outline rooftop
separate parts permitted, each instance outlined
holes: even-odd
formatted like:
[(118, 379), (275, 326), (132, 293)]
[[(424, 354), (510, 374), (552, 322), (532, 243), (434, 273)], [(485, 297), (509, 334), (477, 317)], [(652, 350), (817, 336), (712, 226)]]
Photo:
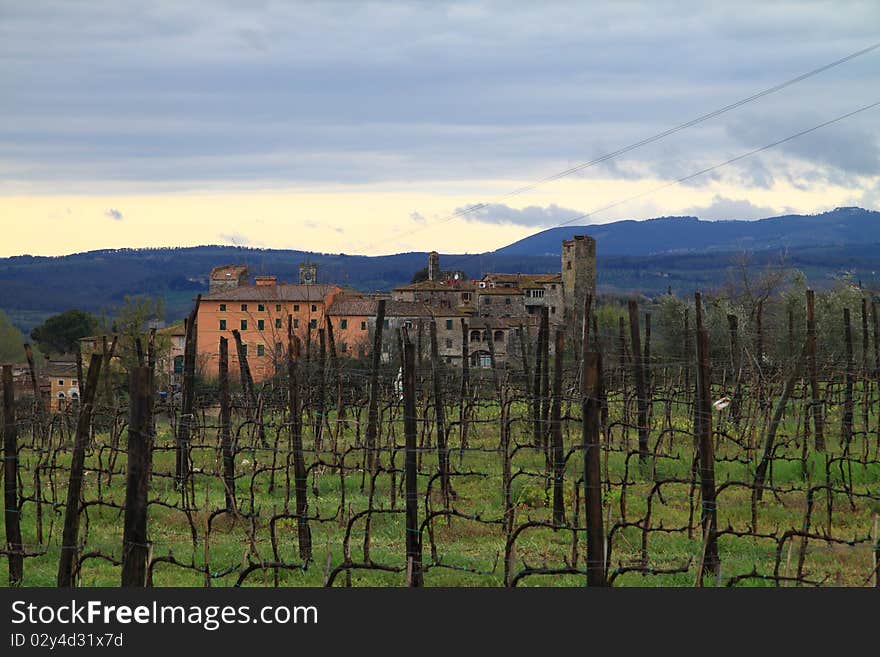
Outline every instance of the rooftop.
[(328, 284), (279, 284), (277, 285), (241, 286), (232, 289), (216, 291), (202, 296), (202, 301), (322, 301), (329, 295), (339, 290), (339, 286)]

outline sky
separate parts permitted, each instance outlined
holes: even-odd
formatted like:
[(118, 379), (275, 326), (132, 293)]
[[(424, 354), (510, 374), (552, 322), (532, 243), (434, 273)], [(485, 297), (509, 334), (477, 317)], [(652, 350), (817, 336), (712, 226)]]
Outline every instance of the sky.
[(706, 219), (751, 219), (789, 213), (813, 213), (848, 205), (880, 209), (880, 106), (678, 185), (671, 182), (880, 100), (880, 49), (651, 144), (553, 181), (535, 183), (880, 42), (880, 2), (860, 2), (463, 2), (132, 2), (0, 0), (0, 257), (20, 254), (55, 255), (107, 248), (220, 244), (369, 255), (413, 251), (472, 253), (492, 250), (564, 221), (578, 225), (688, 213)]

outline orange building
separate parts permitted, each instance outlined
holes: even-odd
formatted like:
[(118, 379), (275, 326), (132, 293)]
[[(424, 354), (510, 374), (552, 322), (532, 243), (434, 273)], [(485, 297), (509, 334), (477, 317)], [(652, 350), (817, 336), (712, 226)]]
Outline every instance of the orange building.
[(44, 396), (48, 397), (48, 406), (51, 413), (63, 412), (73, 407), (78, 403), (80, 394), (78, 380), (77, 365), (72, 356), (65, 356), (61, 359), (47, 361), (43, 377), (44, 384), (43, 389)]
[(317, 330), (325, 327), (325, 311), (342, 289), (335, 285), (317, 284), (279, 284), (274, 276), (256, 276), (254, 285), (247, 284), (247, 267), (226, 266), (212, 269), (211, 291), (201, 299), (197, 320), (197, 371), (204, 377), (211, 379), (218, 377), (219, 359), (219, 341), (221, 336), (229, 339), (229, 368), (231, 375), (237, 375), (240, 367), (233, 330), (239, 331), (254, 382), (265, 380), (286, 367), (287, 339), (287, 317), (291, 316), (295, 333), (305, 343), (311, 330), (311, 340), (317, 340)]

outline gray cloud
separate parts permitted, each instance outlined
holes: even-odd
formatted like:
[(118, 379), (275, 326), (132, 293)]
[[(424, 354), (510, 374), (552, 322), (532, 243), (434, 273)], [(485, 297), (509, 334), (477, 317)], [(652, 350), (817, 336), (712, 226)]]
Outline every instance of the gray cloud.
[[(584, 214), (576, 210), (565, 208), (552, 204), (546, 207), (534, 206), (518, 209), (499, 203), (494, 203), (461, 215), (466, 221), (495, 224), (509, 224), (527, 226), (551, 226), (576, 219)], [(458, 214), (466, 211), (468, 206), (455, 209)]]
[(105, 211), (104, 215), (117, 221), (121, 221), (124, 217), (123, 213), (117, 209), (112, 208)]
[[(781, 214), (771, 207), (755, 205), (746, 199), (733, 199), (724, 197), (720, 195), (715, 195), (711, 203), (707, 206), (693, 206), (680, 211), (684, 215), (694, 216), (706, 220), (725, 220), (734, 219), (747, 220), (765, 218)], [(792, 208), (786, 208), (784, 212), (790, 212)]]
[[(776, 152), (793, 156), (812, 163), (826, 165), (845, 174), (871, 176), (880, 174), (880, 141), (877, 134), (876, 121), (869, 117), (860, 117), (834, 124), (775, 147)], [(833, 117), (832, 113), (821, 115), (814, 113), (796, 112), (788, 116), (757, 116), (752, 114), (732, 120), (728, 125), (728, 131), (734, 139), (751, 147), (761, 146), (818, 124)]]
[[(261, 183), (277, 188), (300, 182), (366, 182), (501, 178), (535, 179), (616, 149), (874, 42), (880, 7), (875, 1), (841, 3), (799, 2), (796, 8), (757, 1), (729, 6), (724, 3), (552, 3), (545, 5), (505, 2), (355, 3), (342, 12), (333, 3), (265, 3), (255, 7), (221, 1), (206, 14), (199, 2), (165, 1), (134, 6), (85, 0), (75, 3), (5, 3), (0, 28), (0, 76), (7, 91), (0, 106), (0, 189), (57, 189), (63, 185), (92, 192), (112, 183), (166, 188)], [(727, 158), (736, 148), (787, 128), (792, 107), (808, 107), (822, 118), (865, 102), (865, 89), (877, 88), (877, 52), (753, 105), (752, 122), (774, 126), (766, 134), (732, 122), (730, 132), (722, 128), (742, 112), (701, 125), (583, 173), (590, 176), (629, 178), (693, 170), (696, 163)], [(862, 123), (868, 139), (835, 130), (792, 155), (862, 175), (876, 169), (876, 127)], [(744, 163), (738, 170), (745, 185), (767, 186), (774, 176)]]

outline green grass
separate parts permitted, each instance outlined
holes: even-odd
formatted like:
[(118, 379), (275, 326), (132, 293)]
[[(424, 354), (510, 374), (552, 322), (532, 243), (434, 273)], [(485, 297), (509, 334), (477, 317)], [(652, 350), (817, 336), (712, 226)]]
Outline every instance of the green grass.
[[(190, 515), (196, 534), (195, 544), (186, 512), (151, 503), (148, 522), (153, 558), (171, 556), (197, 570), (160, 562), (153, 565), (154, 586), (204, 586), (207, 578), (211, 586), (230, 586), (250, 561), (274, 561), (269, 524), (271, 515), (294, 510), (293, 491), (288, 495), (284, 471), (276, 472), (273, 491), (267, 471), (255, 475), (255, 468), (271, 464), (272, 450), (243, 448), (236, 457), (238, 509), (247, 516), (254, 505), (253, 531), (248, 517), (215, 517), (205, 550), (209, 512), (225, 505), (214, 427), (207, 427), (192, 452), (195, 494)], [(340, 511), (342, 484), (336, 471), (325, 467), (309, 478), (308, 495), (311, 528), (314, 560), (303, 568), (277, 570), (277, 580), (281, 586), (321, 586), (328, 558), (331, 570), (342, 563), (346, 515), (367, 509), (369, 499), (359, 470), (345, 474), (345, 507)], [(433, 533), (438, 563), (424, 575), (427, 586), (503, 586), (506, 535), (501, 524), (458, 518), (435, 520)], [(468, 451), (459, 455), (457, 429), (451, 430), (453, 470), (475, 474), (452, 477), (456, 498), (451, 506), (461, 513), (496, 522), (503, 516), (503, 477), (498, 445), (497, 407), (485, 406), (470, 433)], [(84, 553), (98, 553), (119, 561), (121, 552), (125, 472), (125, 451), (118, 455), (112, 477), (107, 474), (109, 436), (100, 433), (87, 456), (83, 499), (117, 506), (89, 505), (81, 515), (80, 538)], [(70, 454), (66, 449), (56, 453), (55, 469), (42, 472), (43, 543), (37, 541), (35, 503), (27, 501), (22, 510), (22, 529), (27, 550), (40, 555), (24, 559), (25, 586), (55, 586)], [(780, 493), (766, 492), (758, 508), (758, 533), (778, 533), (803, 527), (808, 480), (815, 486), (826, 483), (826, 456), (809, 450), (807, 461), (775, 461), (771, 472)], [(693, 586), (702, 547), (698, 483), (693, 501), (694, 531), (650, 531), (647, 535), (647, 565), (654, 569), (676, 569), (691, 563), (686, 573), (662, 574), (627, 573), (614, 576), (617, 586)], [(678, 432), (663, 442), (662, 456), (654, 463), (655, 481), (678, 479), (685, 483), (665, 483), (651, 497), (651, 528), (686, 528), (692, 507), (690, 478), (693, 438)], [(867, 464), (850, 464), (855, 496), (833, 494), (831, 536), (849, 540), (869, 536), (880, 508), (880, 463), (874, 462), (877, 436), (871, 431)], [(627, 487), (620, 486), (626, 463), (620, 427), (612, 432), (613, 446), (601, 459), (612, 486), (604, 491), (605, 530), (623, 518), (634, 523), (645, 515), (653, 485), (649, 471), (631, 457)], [(848, 546), (810, 539), (805, 547), (804, 572), (807, 578), (837, 585), (865, 586), (872, 568), (871, 541)], [(517, 474), (511, 487), (516, 523), (551, 520), (545, 486), (543, 450), (527, 447), (517, 450), (511, 467)], [(572, 555), (572, 530), (540, 527), (523, 530), (516, 543), (512, 575), (524, 567), (563, 568)], [(773, 575), (777, 541), (753, 536), (720, 536), (721, 580), (754, 570), (765, 575)], [(379, 513), (371, 521), (370, 560), (403, 569), (405, 565), (404, 513)], [(166, 419), (160, 418), (149, 499), (180, 505), (181, 493), (173, 487), (173, 437)], [(747, 533), (752, 522), (751, 492), (741, 486), (726, 486), (718, 496), (718, 527)], [(717, 446), (716, 483), (752, 480), (757, 449), (748, 463), (723, 460), (749, 456), (738, 444), (723, 438)], [(643, 530), (637, 525), (614, 530), (609, 572), (641, 562)], [(78, 582), (84, 586), (118, 586), (121, 568), (103, 557), (85, 559)], [(278, 558), (290, 564), (299, 564), (295, 519), (280, 520), (277, 529)], [(354, 586), (402, 586), (405, 574), (353, 569), (350, 580)], [(780, 456), (800, 459), (800, 441), (795, 439), (798, 415), (794, 406), (779, 433)], [(573, 522), (575, 487), (583, 463), (579, 451), (567, 461), (565, 493), (567, 521)], [(33, 495), (37, 454), (27, 445), (21, 449), (21, 487), (26, 498)], [(538, 575), (522, 579), (520, 586), (582, 586), (584, 575)], [(531, 428), (523, 404), (514, 405), (513, 443), (529, 444)], [(392, 475), (386, 472), (377, 477), (373, 508), (391, 510)], [(815, 493), (811, 532), (828, 532), (826, 492)], [(802, 542), (799, 537), (783, 546), (780, 574), (794, 575)], [(350, 549), (353, 562), (364, 561), (364, 518), (353, 526)], [(426, 449), (421, 458), (420, 493), (437, 466), (436, 451)], [(244, 585), (273, 586), (276, 575), (272, 568), (251, 573)], [(842, 452), (834, 429), (840, 425), (833, 411), (828, 419), (828, 456)], [(580, 444), (580, 423), (570, 422), (565, 431), (565, 450)], [(657, 403), (653, 412), (652, 448), (662, 424), (664, 409)], [(850, 471), (834, 465), (828, 474), (838, 488)], [(577, 531), (578, 568), (584, 569), (585, 534)], [(394, 508), (402, 512), (404, 501), (400, 471), (393, 477), (398, 487)], [(684, 406), (673, 415), (675, 427), (690, 430)], [(286, 457), (287, 430), (281, 429), (279, 463)], [(422, 540), (425, 562), (433, 563), (427, 531)], [(345, 465), (359, 466), (362, 449), (349, 453)], [(350, 427), (340, 438), (340, 445), (354, 445), (354, 431)], [(620, 419), (621, 405), (612, 398), (610, 421)], [(865, 440), (858, 435), (851, 449), (857, 458), (862, 452)], [(584, 526), (583, 494), (580, 490), (577, 524)], [(432, 509), (443, 508), (435, 480)], [(636, 430), (628, 431), (629, 449), (637, 447)], [(394, 454), (395, 467), (403, 469), (403, 449)], [(403, 443), (402, 427), (395, 421), (396, 443)], [(741, 585), (773, 585), (758, 579), (742, 581)], [(312, 447), (311, 432), (305, 428), (306, 448)], [(337, 587), (346, 584), (345, 572), (335, 579)], [(425, 501), (421, 496), (418, 515), (424, 519)], [(388, 445), (388, 424), (383, 427), (383, 444)], [(761, 443), (757, 429), (751, 440), (756, 447)], [(390, 467), (387, 450), (382, 457), (383, 467)], [(267, 436), (271, 445), (276, 438), (274, 429)], [(457, 411), (450, 409), (448, 419), (457, 418)], [(31, 442), (25, 431), (21, 443)]]

